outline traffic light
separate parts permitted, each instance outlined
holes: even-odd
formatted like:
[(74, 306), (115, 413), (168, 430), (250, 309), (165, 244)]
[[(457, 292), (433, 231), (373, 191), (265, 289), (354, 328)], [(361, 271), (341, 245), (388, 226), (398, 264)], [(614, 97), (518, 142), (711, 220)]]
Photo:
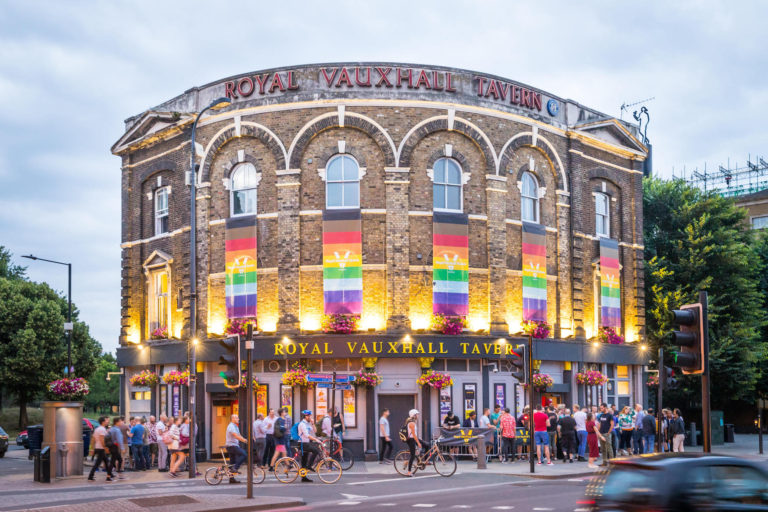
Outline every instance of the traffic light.
[(675, 373), (673, 369), (664, 365), (660, 374), (660, 378), (663, 379), (663, 384), (662, 382), (663, 389), (676, 389), (678, 385), (678, 381), (675, 377)]
[(223, 378), (225, 386), (233, 389), (240, 386), (241, 371), (240, 340), (239, 334), (218, 341), (225, 348), (226, 353), (219, 358), (219, 363), (225, 365), (226, 369), (218, 373)]
[(518, 370), (510, 374), (514, 377), (521, 383), (525, 384), (528, 380), (527, 361), (525, 350), (526, 350), (526, 346), (521, 344), (510, 350), (515, 357), (511, 361), (512, 365)]
[(705, 357), (704, 344), (704, 334), (703, 311), (700, 303), (681, 306), (681, 310), (672, 310), (673, 323), (680, 327), (672, 332), (672, 343), (680, 347), (674, 354), (674, 366), (679, 367), (684, 374), (700, 374), (704, 372)]

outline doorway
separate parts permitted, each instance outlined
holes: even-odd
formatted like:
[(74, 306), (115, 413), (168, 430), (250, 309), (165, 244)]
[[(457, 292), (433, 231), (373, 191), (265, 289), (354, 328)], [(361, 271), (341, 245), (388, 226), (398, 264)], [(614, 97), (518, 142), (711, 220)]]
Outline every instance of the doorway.
[(224, 445), (226, 441), (226, 430), (230, 422), (230, 418), (232, 414), (239, 414), (237, 401), (229, 400), (213, 400), (211, 413), (212, 415), (211, 446), (212, 455), (215, 457), (219, 455), (219, 447)]
[[(390, 424), (390, 432), (393, 445), (393, 455), (402, 450), (407, 448), (406, 444), (400, 440), (398, 432), (404, 424), (410, 410), (415, 408), (417, 395), (402, 395), (404, 394), (392, 395), (378, 395), (379, 418), (381, 411), (386, 408), (390, 410), (389, 422)], [(421, 438), (425, 438), (423, 433), (419, 432)]]

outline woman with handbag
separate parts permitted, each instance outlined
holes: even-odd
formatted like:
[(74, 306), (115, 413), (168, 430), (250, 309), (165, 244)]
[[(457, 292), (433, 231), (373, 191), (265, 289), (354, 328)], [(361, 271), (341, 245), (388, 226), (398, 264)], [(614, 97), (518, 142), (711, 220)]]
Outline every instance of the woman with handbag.
[(340, 413), (338, 407), (335, 407), (333, 411), (332, 425), (336, 438), (338, 438), (339, 442), (343, 442), (343, 435), (345, 428), (343, 417)]
[(178, 477), (177, 472), (179, 468), (184, 461), (185, 457), (185, 453), (181, 450), (181, 446), (180, 442), (181, 438), (181, 429), (180, 431), (181, 420), (178, 416), (172, 419), (172, 423), (168, 433), (170, 439), (169, 450), (171, 454), (171, 460), (169, 473), (171, 477)]

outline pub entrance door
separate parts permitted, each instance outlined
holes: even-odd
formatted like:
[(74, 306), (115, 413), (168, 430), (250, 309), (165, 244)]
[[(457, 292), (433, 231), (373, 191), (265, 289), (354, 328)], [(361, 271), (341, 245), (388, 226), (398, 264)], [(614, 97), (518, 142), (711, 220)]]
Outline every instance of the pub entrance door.
[[(405, 422), (411, 409), (416, 408), (417, 395), (412, 395), (400, 394), (394, 395), (380, 394), (378, 397), (379, 414), (377, 416), (377, 426), (381, 411), (386, 408), (390, 410), (389, 420), (391, 437), (393, 445), (393, 451), (392, 458), (399, 451), (407, 448), (406, 444), (399, 440), (398, 432)], [(419, 432), (420, 438), (429, 440), (429, 435)], [(379, 451), (380, 445), (375, 448)], [(378, 438), (376, 442), (381, 442)]]

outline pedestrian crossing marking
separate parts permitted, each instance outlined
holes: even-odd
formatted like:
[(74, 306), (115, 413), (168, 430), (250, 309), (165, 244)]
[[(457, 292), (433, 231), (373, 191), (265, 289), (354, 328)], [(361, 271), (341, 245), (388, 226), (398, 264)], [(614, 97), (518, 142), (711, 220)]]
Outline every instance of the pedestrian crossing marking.
[(431, 508), (436, 506), (436, 504), (414, 504), (413, 507), (418, 508)]
[(507, 510), (514, 509), (514, 506), (495, 506), (491, 508), (495, 510)]
[(358, 501), (342, 501), (338, 503), (340, 504), (338, 505), (358, 505), (362, 502)]

